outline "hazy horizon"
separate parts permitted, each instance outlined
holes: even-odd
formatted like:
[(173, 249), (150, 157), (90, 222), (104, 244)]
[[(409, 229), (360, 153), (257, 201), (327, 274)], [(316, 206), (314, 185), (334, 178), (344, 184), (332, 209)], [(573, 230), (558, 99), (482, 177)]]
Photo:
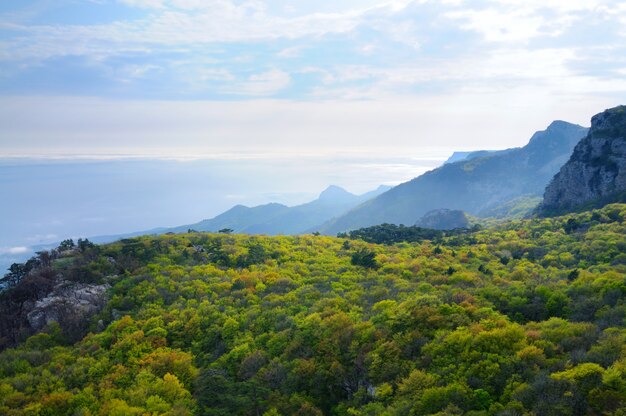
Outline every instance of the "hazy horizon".
[(328, 186), (337, 185), (355, 194), (362, 194), (383, 185), (394, 185), (412, 178), (441, 164), (452, 153), (444, 149), (431, 149), (421, 155), (313, 154), (287, 156), (283, 154), (217, 154), (212, 158), (174, 158), (98, 156), (28, 158), (24, 157), (0, 158), (0, 195), (5, 195), (10, 203), (0, 205), (0, 216), (3, 226), (0, 235), (0, 269), (33, 255), (33, 247), (59, 242), (67, 238), (80, 238), (119, 234), (187, 224), (213, 217), (239, 204), (252, 206), (275, 202), (293, 206), (314, 200)]
[(313, 199), (331, 183), (360, 194), (382, 184), (398, 184), (437, 166), (454, 151), (511, 148), (525, 145), (532, 134), (558, 119), (587, 126), (592, 115), (626, 101), (626, 5), (614, 0), (487, 0), (482, 2), (414, 0), (283, 1), (222, 0), (211, 2), (192, 0), (10, 0), (0, 3), (0, 195), (5, 202), (0, 210), (0, 249), (7, 253), (67, 237), (118, 233), (193, 222), (219, 214), (237, 203), (253, 205), (276, 201), (292, 205)]

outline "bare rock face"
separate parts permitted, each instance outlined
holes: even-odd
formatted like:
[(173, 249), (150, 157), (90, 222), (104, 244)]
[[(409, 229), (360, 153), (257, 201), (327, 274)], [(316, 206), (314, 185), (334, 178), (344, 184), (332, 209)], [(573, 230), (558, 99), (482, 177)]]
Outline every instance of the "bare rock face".
[(64, 281), (59, 284), (44, 298), (37, 301), (27, 315), (27, 319), (30, 325), (35, 331), (39, 331), (52, 322), (68, 325), (82, 323), (86, 322), (89, 317), (100, 311), (106, 302), (105, 292), (109, 287), (109, 285), (94, 285), (66, 282)]
[(584, 206), (599, 206), (612, 202), (621, 202), (626, 198), (626, 106), (620, 106), (605, 111), (592, 118), (592, 125), (587, 137), (581, 140), (575, 148), (569, 160), (560, 170), (545, 190), (544, 199), (539, 209), (540, 214), (546, 215), (562, 213)]

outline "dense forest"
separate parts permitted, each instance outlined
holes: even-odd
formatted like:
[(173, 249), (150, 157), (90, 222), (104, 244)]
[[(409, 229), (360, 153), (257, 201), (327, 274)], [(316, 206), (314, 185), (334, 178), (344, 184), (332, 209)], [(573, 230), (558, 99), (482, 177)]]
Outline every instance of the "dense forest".
[(390, 224), (384, 224), (363, 228), (343, 233), (339, 233), (337, 237), (341, 238), (358, 239), (367, 242), (379, 244), (390, 244), (402, 242), (421, 242), (425, 240), (436, 241), (440, 241), (446, 236), (466, 234), (480, 230), (481, 226), (477, 224), (468, 229), (460, 228), (449, 230), (439, 230), (424, 228), (417, 226), (409, 226)]
[[(338, 238), (315, 235), (274, 237), (197, 233), (132, 238), (100, 246), (83, 241), (41, 254), (25, 265), (14, 267), (4, 280), (7, 287), (0, 295), (4, 352), (0, 353), (0, 414), (7, 415), (346, 415), (626, 415), (626, 205), (614, 204), (597, 210), (553, 218), (517, 220), (483, 229), (427, 235), (421, 230), (374, 229)], [(30, 336), (25, 323), (5, 318), (44, 297), (46, 289), (61, 282), (108, 287), (101, 309), (85, 323), (63, 320), (46, 324), (41, 332)], [(388, 243), (383, 245), (366, 242), (362, 238)], [(401, 241), (404, 234), (417, 241)]]

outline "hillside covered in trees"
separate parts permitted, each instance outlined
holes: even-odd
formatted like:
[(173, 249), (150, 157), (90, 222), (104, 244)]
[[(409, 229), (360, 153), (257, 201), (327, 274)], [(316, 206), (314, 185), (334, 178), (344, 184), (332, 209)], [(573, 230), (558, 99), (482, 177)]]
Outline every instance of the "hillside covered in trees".
[(1, 315), (3, 351), (0, 355), (0, 414), (13, 415), (353, 415), (626, 415), (626, 205), (614, 204), (598, 210), (552, 218), (513, 221), (493, 228), (432, 235), (434, 242), (421, 229), (409, 230), (416, 242), (400, 241), (398, 229), (372, 229), (368, 233), (391, 244), (377, 245), (362, 240), (308, 235), (273, 237), (195, 233), (132, 238), (99, 247), (84, 241), (76, 248), (71, 243), (15, 268), (4, 281), (10, 286), (0, 293), (1, 310), (18, 316), (64, 285), (106, 288), (100, 305), (83, 326), (70, 321), (46, 322), (39, 334), (29, 336), (28, 319), (17, 327)]

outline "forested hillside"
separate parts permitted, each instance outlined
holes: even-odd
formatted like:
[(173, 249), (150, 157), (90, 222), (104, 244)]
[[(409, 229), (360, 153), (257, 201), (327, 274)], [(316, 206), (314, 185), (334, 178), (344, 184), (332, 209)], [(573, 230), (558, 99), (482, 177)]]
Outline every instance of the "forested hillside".
[(48, 323), (43, 331), (0, 353), (0, 414), (13, 415), (436, 415), (626, 415), (626, 205), (615, 204), (593, 211), (553, 218), (514, 221), (494, 228), (449, 235), (433, 234), (438, 240), (377, 245), (354, 239), (317, 236), (268, 237), (196, 233), (134, 238), (102, 246), (67, 246), (34, 260), (28, 272), (18, 268), (10, 280), (12, 287), (0, 294), (0, 304), (18, 312), (46, 296), (34, 282), (109, 286), (101, 311), (90, 318), (88, 327)]

